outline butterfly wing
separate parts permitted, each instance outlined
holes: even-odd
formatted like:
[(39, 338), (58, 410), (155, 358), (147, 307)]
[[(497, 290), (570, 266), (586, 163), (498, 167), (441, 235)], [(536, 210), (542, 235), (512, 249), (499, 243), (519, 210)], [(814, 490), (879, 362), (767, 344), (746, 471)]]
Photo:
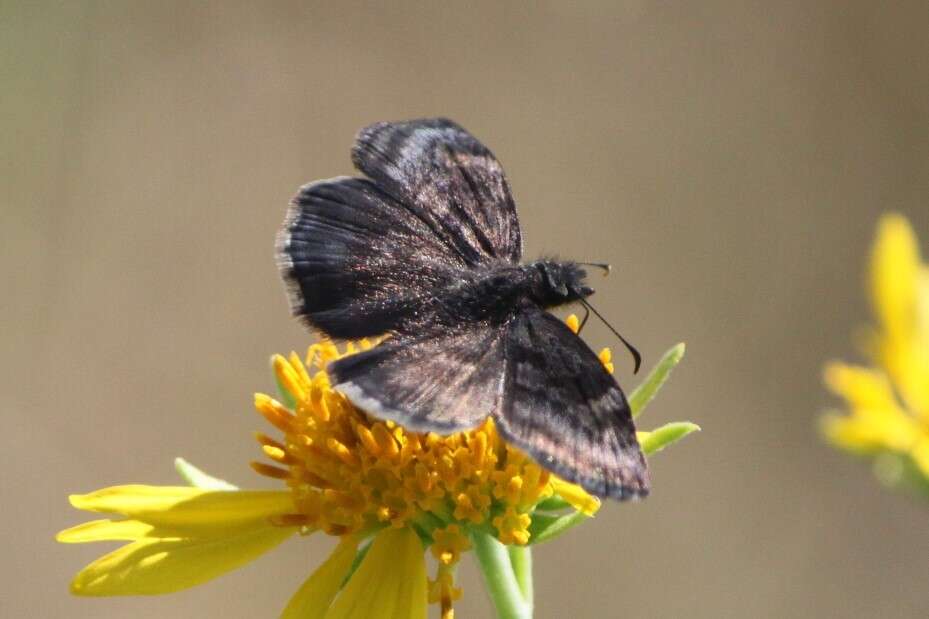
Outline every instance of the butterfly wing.
[(414, 431), (448, 433), (469, 429), (478, 425), (498, 407), (502, 394), (504, 371), (503, 328), (460, 328), (453, 331), (417, 337), (405, 336), (392, 337), (373, 348), (341, 359), (329, 365), (328, 370), (336, 388), (343, 393), (358, 407), (378, 417), (393, 420)]
[(389, 194), (415, 212), (450, 249), (464, 258), (469, 265), (476, 265), (493, 259), (519, 263), (522, 251), (520, 228), (514, 201), (501, 165), (487, 148), (459, 125), (447, 119), (435, 118), (392, 123), (383, 122), (361, 129), (351, 155), (356, 166)]
[(645, 497), (649, 490), (647, 465), (636, 438), (630, 407), (616, 382), (585, 343), (558, 319), (537, 308), (525, 308), (510, 322), (505, 341), (506, 366), (504, 396), (494, 418), (501, 435), (562, 478), (580, 485), (593, 494), (621, 499)]
[(397, 123), (379, 123), (362, 130), (353, 149), (353, 161), (370, 179), (342, 178), (312, 183), (302, 188), (293, 201), (277, 241), (278, 264), (289, 289), (293, 314), (332, 337), (346, 339), (377, 335), (389, 331), (412, 332), (411, 323), (422, 324), (424, 306), (434, 299), (437, 291), (459, 280), (462, 271), (495, 261), (518, 262), (521, 255), (521, 238), (515, 207), (503, 170), (490, 151), (458, 125), (441, 118)]
[(292, 313), (334, 338), (350, 339), (376, 335), (400, 328), (434, 291), (452, 281), (455, 274), (467, 265), (437, 239), (420, 219), (369, 180), (344, 177), (307, 184), (294, 198), (277, 240), (278, 263), (290, 294)]

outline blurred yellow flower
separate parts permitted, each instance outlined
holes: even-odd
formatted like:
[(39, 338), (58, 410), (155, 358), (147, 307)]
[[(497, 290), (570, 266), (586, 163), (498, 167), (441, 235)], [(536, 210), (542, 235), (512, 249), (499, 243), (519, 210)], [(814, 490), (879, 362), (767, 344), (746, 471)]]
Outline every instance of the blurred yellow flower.
[(929, 267), (922, 262), (917, 238), (907, 220), (898, 214), (885, 215), (880, 222), (871, 257), (869, 284), (872, 304), (878, 324), (865, 332), (864, 346), (875, 367), (869, 368), (834, 362), (825, 368), (825, 380), (828, 387), (847, 402), (848, 413), (829, 412), (822, 420), (823, 432), (831, 443), (848, 451), (876, 458), (879, 472), (884, 480), (892, 484), (905, 481), (909, 470), (916, 472), (929, 484)]
[[(74, 508), (113, 515), (59, 532), (60, 542), (127, 541), (126, 545), (86, 566), (73, 580), (71, 590), (77, 595), (100, 596), (168, 593), (203, 583), (254, 559), (296, 533), (303, 535), (319, 532), (340, 538), (332, 553), (301, 586), (283, 611), (282, 617), (383, 617), (424, 618), (429, 601), (440, 605), (443, 618), (453, 617), (452, 603), (462, 595), (453, 578), (461, 555), (476, 545), (483, 569), (509, 572), (494, 581), (530, 582), (528, 554), (501, 562), (498, 549), (549, 540), (594, 514), (601, 502), (578, 486), (555, 477), (499, 437), (490, 418), (474, 430), (447, 436), (409, 432), (393, 422), (380, 420), (358, 409), (330, 386), (327, 363), (373, 344), (363, 340), (340, 350), (329, 341), (310, 346), (306, 358), (275, 356), (272, 363), (283, 402), (261, 393), (255, 396), (255, 409), (283, 435), (279, 440), (260, 432), (256, 436), (267, 462), (251, 463), (257, 473), (286, 483), (286, 491), (241, 491), (184, 463), (182, 473), (195, 487), (118, 486), (70, 498)], [(696, 429), (693, 424), (677, 423), (640, 435), (645, 453), (656, 451)], [(678, 345), (648, 378), (644, 395), (634, 400), (642, 408), (684, 353)], [(504, 597), (523, 610), (532, 609), (505, 587), (496, 591), (495, 603)], [(429, 549), (437, 563), (435, 579), (426, 578), (425, 550)], [(609, 350), (600, 357), (610, 370)]]

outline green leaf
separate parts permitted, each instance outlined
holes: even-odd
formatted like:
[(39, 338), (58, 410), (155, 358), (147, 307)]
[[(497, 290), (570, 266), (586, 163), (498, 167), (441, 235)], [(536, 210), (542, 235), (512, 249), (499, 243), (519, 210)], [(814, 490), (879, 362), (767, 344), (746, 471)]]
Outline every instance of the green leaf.
[(683, 359), (685, 352), (685, 343), (680, 343), (667, 351), (658, 363), (651, 371), (644, 381), (633, 390), (628, 398), (633, 418), (641, 414), (648, 403), (653, 399), (669, 376), (672, 369)]
[(560, 516), (536, 513), (532, 515), (532, 521), (529, 527), (530, 539), (529, 544), (532, 545), (542, 543), (554, 539), (575, 526), (591, 518), (578, 510), (569, 514)]
[(179, 456), (174, 462), (175, 469), (182, 478), (190, 485), (199, 488), (211, 490), (238, 490), (238, 487), (218, 478), (211, 476)]
[(647, 456), (656, 453), (671, 444), (678, 441), (687, 435), (702, 428), (692, 422), (672, 422), (658, 428), (649, 432), (638, 432), (637, 435), (642, 450)]

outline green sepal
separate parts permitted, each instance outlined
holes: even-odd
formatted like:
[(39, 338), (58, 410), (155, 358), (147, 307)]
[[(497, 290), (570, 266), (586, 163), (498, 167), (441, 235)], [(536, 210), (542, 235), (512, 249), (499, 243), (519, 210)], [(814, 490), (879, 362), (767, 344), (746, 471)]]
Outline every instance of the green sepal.
[(275, 381), (281, 402), (284, 406), (292, 411), (296, 411), (296, 401), (293, 397), (284, 387), (282, 383), (275, 374)]
[(564, 510), (571, 507), (571, 504), (558, 495), (554, 495), (543, 500), (536, 504), (535, 509), (539, 511), (547, 512)]
[(409, 526), (418, 536), (422, 545), (427, 548), (433, 544), (434, 540), (432, 534), (432, 530), (428, 530), (416, 521), (412, 521)]
[(532, 519), (529, 529), (530, 536), (529, 541), (530, 545), (540, 544), (559, 536), (575, 526), (591, 518), (578, 510), (569, 514), (558, 516), (556, 515), (536, 513), (532, 515)]
[(238, 490), (238, 487), (221, 479), (211, 476), (187, 461), (180, 457), (176, 457), (174, 463), (175, 469), (182, 479), (190, 485), (198, 488), (210, 490)]
[(698, 425), (690, 422), (671, 422), (651, 431), (645, 432), (638, 432), (637, 435), (642, 451), (647, 455), (651, 455), (660, 451), (669, 445), (680, 440), (687, 435), (701, 429)]
[(653, 399), (669, 376), (673, 368), (683, 359), (685, 352), (685, 343), (679, 343), (667, 351), (658, 363), (652, 369), (644, 381), (637, 386), (631, 393), (628, 399), (633, 418), (641, 414), (648, 403)]
[(370, 538), (361, 545), (357, 551), (352, 563), (343, 580), (340, 586), (340, 590), (343, 589), (358, 568), (368, 552), (372, 544), (373, 538)]
[(448, 522), (442, 519), (433, 513), (428, 511), (424, 511), (417, 515), (413, 520), (414, 527), (419, 533), (424, 545), (428, 545), (432, 543), (432, 536), (434, 531), (448, 526)]
[(876, 476), (885, 486), (906, 492), (912, 495), (924, 498), (929, 498), (929, 481), (917, 463), (910, 454), (889, 451), (878, 454), (873, 460), (872, 466)]

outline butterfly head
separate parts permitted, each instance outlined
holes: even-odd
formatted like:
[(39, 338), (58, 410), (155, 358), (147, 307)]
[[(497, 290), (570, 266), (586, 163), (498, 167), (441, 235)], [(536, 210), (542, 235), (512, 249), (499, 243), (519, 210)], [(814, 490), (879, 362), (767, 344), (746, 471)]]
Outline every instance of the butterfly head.
[(531, 295), (534, 300), (544, 307), (552, 307), (580, 300), (593, 294), (594, 290), (585, 284), (586, 271), (575, 262), (562, 262), (551, 260), (540, 260), (528, 266), (533, 276), (532, 280)]

